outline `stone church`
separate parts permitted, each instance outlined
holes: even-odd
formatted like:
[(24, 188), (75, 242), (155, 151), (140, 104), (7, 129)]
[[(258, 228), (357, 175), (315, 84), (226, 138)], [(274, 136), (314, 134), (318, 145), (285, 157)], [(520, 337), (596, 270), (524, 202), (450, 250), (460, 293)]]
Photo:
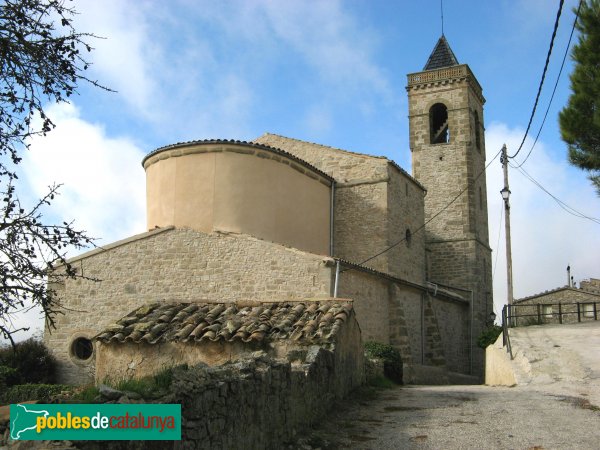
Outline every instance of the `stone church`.
[(412, 176), (387, 157), (356, 153), (268, 133), (251, 142), (210, 140), (176, 143), (153, 151), (142, 160), (147, 182), (147, 232), (93, 250), (69, 260), (81, 275), (99, 280), (74, 279), (52, 286), (66, 310), (56, 318), (56, 329), (45, 333), (45, 341), (60, 362), (60, 380), (69, 383), (84, 383), (95, 379), (95, 336), (138, 307), (164, 302), (306, 302), (336, 298), (350, 300), (364, 341), (378, 341), (398, 347), (405, 364), (405, 381), (447, 380), (456, 373), (482, 378), (484, 353), (474, 344), (492, 312), (491, 250), (489, 246), (482, 89), (468, 65), (459, 63), (443, 35), (421, 71), (407, 75)]

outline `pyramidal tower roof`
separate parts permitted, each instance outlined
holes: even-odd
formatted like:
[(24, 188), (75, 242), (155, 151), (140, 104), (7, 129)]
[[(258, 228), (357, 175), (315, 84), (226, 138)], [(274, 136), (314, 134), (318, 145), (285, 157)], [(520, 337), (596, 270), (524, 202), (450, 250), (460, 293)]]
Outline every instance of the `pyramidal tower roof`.
[(454, 66), (459, 64), (457, 59), (449, 45), (444, 35), (442, 34), (437, 43), (426, 64), (423, 69), (424, 71), (437, 69)]

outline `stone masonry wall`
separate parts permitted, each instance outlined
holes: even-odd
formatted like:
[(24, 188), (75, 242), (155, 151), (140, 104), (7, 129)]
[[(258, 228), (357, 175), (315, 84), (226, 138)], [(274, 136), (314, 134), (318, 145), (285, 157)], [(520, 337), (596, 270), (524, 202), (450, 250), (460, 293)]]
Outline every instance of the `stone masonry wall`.
[(342, 298), (349, 298), (353, 300), (353, 306), (357, 320), (360, 325), (363, 341), (375, 341), (385, 343), (389, 343), (390, 335), (389, 323), (390, 313), (388, 305), (389, 293), (389, 282), (366, 273), (353, 270), (347, 270), (342, 267), (338, 284), (338, 296)]
[[(467, 65), (461, 65), (447, 68), (410, 75), (408, 89), (409, 100), (410, 142), (413, 161), (413, 176), (427, 188), (425, 200), (425, 221), (429, 220), (441, 211), (426, 227), (426, 244), (428, 252), (429, 276), (430, 281), (473, 291), (474, 308), (473, 323), (473, 335), (478, 336), (485, 327), (487, 317), (492, 309), (491, 253), (489, 245), (485, 174), (485, 140), (483, 134), (483, 98), (480, 87)], [(432, 144), (430, 140), (430, 108), (437, 103), (445, 104), (448, 113), (449, 143)], [(483, 370), (483, 353), (477, 346), (472, 347), (475, 375), (481, 375)], [(479, 145), (477, 145), (477, 133), (479, 133)], [(449, 207), (449, 202), (456, 198)]]
[[(388, 273), (406, 280), (421, 284), (425, 284), (425, 234), (422, 228), (424, 223), (424, 210), (423, 201), (425, 193), (421, 188), (407, 179), (406, 175), (400, 172), (396, 167), (388, 165), (389, 176), (387, 202), (388, 219), (388, 246), (394, 245), (401, 240), (405, 240), (386, 253), (388, 261)], [(407, 241), (407, 231), (410, 236)]]
[(422, 227), (424, 219), (423, 198), (425, 194), (422, 188), (406, 173), (400, 170), (386, 158), (360, 154), (270, 134), (265, 134), (255, 141), (285, 150), (308, 162), (336, 179), (334, 223), (334, 256), (359, 263), (403, 239), (409, 229), (412, 235), (410, 246), (404, 243), (366, 263), (369, 267), (422, 284), (425, 278), (424, 233), (415, 231)]
[[(381, 182), (374, 184), (366, 184), (343, 187), (337, 187), (335, 191), (334, 246), (334, 255), (340, 258), (359, 263), (380, 252), (388, 246), (388, 223), (387, 219), (388, 213), (387, 208), (388, 200), (387, 183)], [(383, 272), (388, 272), (390, 268), (388, 261), (388, 255), (385, 254), (368, 262), (367, 265)]]
[[(566, 287), (561, 288), (529, 298), (515, 301), (513, 305), (512, 310), (515, 315), (526, 315), (529, 317), (517, 317), (515, 321), (516, 325), (526, 325), (537, 324), (540, 318), (542, 323), (559, 323), (559, 311), (558, 304), (561, 303), (562, 323), (574, 323), (578, 322), (577, 309), (576, 303), (580, 302), (580, 317), (581, 321), (585, 321), (594, 320), (593, 309), (593, 303), (596, 303), (596, 317), (600, 318), (600, 294), (584, 291), (581, 289)], [(538, 305), (540, 305), (539, 310), (540, 316), (538, 316)], [(547, 305), (546, 309), (543, 305)]]
[(390, 344), (397, 348), (400, 352), (402, 356), (404, 364), (421, 364), (423, 343), (422, 322), (421, 318), (422, 314), (421, 301), (422, 303), (422, 292), (415, 292), (411, 289), (402, 288), (396, 284), (392, 283), (389, 287), (390, 295), (388, 300), (390, 335)]
[(443, 348), (443, 353), (445, 357), (445, 363), (448, 370), (459, 373), (468, 374), (470, 371), (470, 355), (469, 350), (470, 346), (469, 319), (469, 305), (441, 300), (432, 302), (432, 311), (435, 316), (439, 334), (441, 339), (440, 343)]
[(169, 228), (142, 234), (99, 250), (95, 250), (73, 259), (72, 264), (84, 275), (102, 280), (97, 282), (80, 279), (67, 281), (57, 289), (61, 303), (67, 309), (66, 314), (56, 316), (56, 330), (45, 333), (45, 341), (59, 362), (59, 380), (68, 383), (84, 383), (93, 381), (93, 363), (77, 361), (70, 353), (71, 341), (78, 336), (90, 338), (116, 320), (143, 304), (164, 300), (188, 302), (204, 300), (232, 301), (248, 299), (260, 301), (326, 297), (330, 295), (332, 275), (331, 260), (242, 235), (206, 234), (186, 229)]
[(419, 289), (368, 273), (343, 267), (340, 277), (337, 293), (342, 297), (352, 298), (357, 319), (360, 325), (364, 341), (376, 341), (391, 344), (400, 351), (404, 364), (408, 365), (417, 364), (444, 366), (462, 373), (467, 373), (469, 367), (468, 352), (463, 351), (468, 342), (465, 332), (468, 325), (468, 309), (466, 305), (455, 303), (449, 303), (443, 299), (428, 295)]
[(386, 180), (388, 176), (387, 171), (388, 160), (384, 157), (378, 157), (356, 153), (317, 144), (266, 133), (253, 142), (278, 148), (293, 154), (333, 177), (338, 184), (355, 183), (369, 181), (379, 181)]
[(600, 279), (591, 278), (587, 280), (582, 280), (580, 283), (580, 289), (584, 290), (584, 291), (592, 293), (600, 294)]

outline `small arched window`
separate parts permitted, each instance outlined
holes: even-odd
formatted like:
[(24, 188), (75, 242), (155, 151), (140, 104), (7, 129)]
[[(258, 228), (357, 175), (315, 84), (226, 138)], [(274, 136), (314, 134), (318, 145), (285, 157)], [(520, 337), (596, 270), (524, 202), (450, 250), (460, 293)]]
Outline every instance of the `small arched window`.
[(410, 229), (407, 228), (405, 232), (405, 238), (406, 246), (409, 247), (410, 247), (412, 239), (412, 234), (410, 230)]
[(474, 120), (475, 138), (475, 142), (477, 150), (481, 152), (481, 126), (479, 116), (476, 110), (473, 112)]
[(429, 112), (430, 130), (430, 136), (431, 144), (450, 143), (450, 133), (448, 125), (448, 111), (445, 105), (441, 103), (436, 103), (431, 107)]

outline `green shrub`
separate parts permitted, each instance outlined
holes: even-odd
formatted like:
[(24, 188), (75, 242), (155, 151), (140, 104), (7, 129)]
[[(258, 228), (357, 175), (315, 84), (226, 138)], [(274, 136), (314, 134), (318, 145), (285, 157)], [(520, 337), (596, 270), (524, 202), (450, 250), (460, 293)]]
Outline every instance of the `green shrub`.
[(384, 375), (388, 378), (396, 383), (402, 384), (403, 370), (403, 365), (400, 352), (395, 348), (390, 345), (369, 341), (364, 344), (366, 356), (370, 358), (379, 358), (383, 360), (384, 364)]
[(174, 367), (168, 367), (163, 369), (151, 376), (144, 377), (139, 379), (134, 379), (122, 380), (114, 385), (115, 388), (121, 391), (126, 391), (138, 393), (145, 398), (157, 398), (167, 393), (172, 384), (174, 371), (187, 369), (187, 364)]
[(3, 391), (7, 386), (11, 386), (18, 383), (19, 377), (18, 371), (14, 368), (6, 365), (0, 365), (0, 391)]
[(381, 389), (389, 389), (395, 386), (396, 384), (388, 378), (384, 376), (381, 376), (370, 379), (368, 382), (369, 386), (370, 386)]
[(66, 385), (36, 384), (23, 384), (21, 385), (13, 385), (0, 393), (0, 404), (12, 404), (30, 400), (37, 400), (41, 403), (46, 403), (50, 401), (53, 396), (71, 388), (72, 387)]
[(477, 339), (477, 344), (479, 347), (484, 349), (495, 342), (502, 331), (502, 327), (498, 325), (492, 325), (485, 329)]
[(84, 403), (93, 403), (99, 395), (99, 389), (94, 385), (90, 385), (82, 387), (76, 389), (72, 397), (71, 396), (71, 401), (75, 402)]
[(8, 386), (19, 384), (33, 384), (37, 383), (46, 384), (50, 384), (55, 381), (56, 361), (47, 348), (42, 342), (33, 338), (31, 338), (25, 341), (17, 343), (14, 348), (10, 347), (0, 348), (0, 366), (6, 366), (16, 371), (5, 377), (5, 381)]

